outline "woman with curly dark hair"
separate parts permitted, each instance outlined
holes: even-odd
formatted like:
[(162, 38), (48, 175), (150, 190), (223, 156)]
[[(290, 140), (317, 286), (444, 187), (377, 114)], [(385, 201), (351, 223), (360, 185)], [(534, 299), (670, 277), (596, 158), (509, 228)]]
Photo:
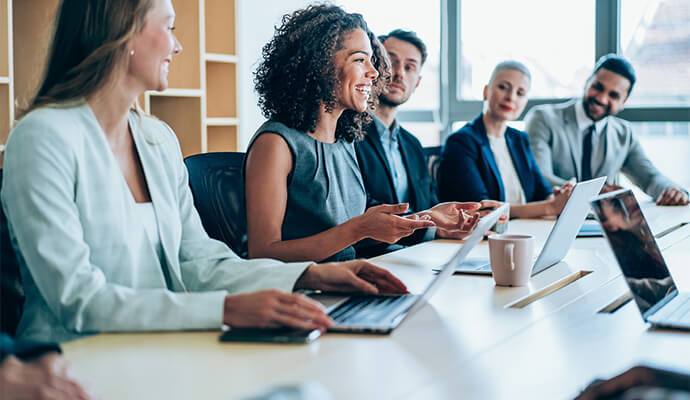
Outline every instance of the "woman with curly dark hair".
[(263, 49), (263, 60), (255, 74), (255, 83), (260, 105), (268, 121), (259, 128), (249, 146), (245, 166), (249, 256), (274, 258), (284, 260), (343, 260), (355, 258), (353, 244), (366, 238), (393, 243), (417, 229), (434, 226), (428, 217), (397, 216), (407, 210), (408, 204), (382, 205), (366, 209), (366, 195), (352, 141), (362, 138), (362, 124), (370, 121), (376, 99), (387, 83), (389, 66), (384, 50), (360, 14), (347, 13), (339, 7), (331, 5), (313, 5), (284, 17), (273, 38)]

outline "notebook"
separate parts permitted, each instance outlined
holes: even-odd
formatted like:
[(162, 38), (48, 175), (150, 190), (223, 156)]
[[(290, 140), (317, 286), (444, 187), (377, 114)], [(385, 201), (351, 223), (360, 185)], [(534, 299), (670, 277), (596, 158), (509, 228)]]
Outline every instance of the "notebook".
[(320, 294), (310, 296), (326, 305), (328, 314), (334, 321), (334, 325), (328, 330), (335, 332), (367, 333), (388, 334), (394, 329), (408, 316), (421, 307), (452, 274), (456, 268), (489, 230), (507, 210), (507, 203), (481, 219), (475, 229), (460, 248), (433, 278), (421, 294), (389, 295), (385, 294), (371, 295), (354, 295), (345, 297)]
[(690, 330), (690, 293), (679, 293), (648, 224), (631, 190), (625, 189), (597, 197), (591, 203), (625, 279), (642, 316), (645, 321), (657, 327)]
[[(534, 259), (531, 275), (533, 276), (560, 262), (567, 253), (572, 243), (575, 239), (590, 209), (589, 201), (598, 194), (607, 177), (601, 177), (586, 181), (580, 182), (576, 184), (568, 200), (550, 233), (542, 249)], [(463, 263), (456, 269), (456, 273), (491, 275), (491, 267), (488, 258), (473, 258)]]

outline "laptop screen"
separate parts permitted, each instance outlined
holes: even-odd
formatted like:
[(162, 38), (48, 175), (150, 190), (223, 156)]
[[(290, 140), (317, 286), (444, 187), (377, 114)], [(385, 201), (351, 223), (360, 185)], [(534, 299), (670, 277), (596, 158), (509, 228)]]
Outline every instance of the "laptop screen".
[(467, 256), (470, 252), (481, 240), (491, 227), (497, 223), (501, 215), (507, 214), (509, 209), (509, 204), (505, 202), (502, 206), (481, 218), (475, 229), (470, 236), (465, 239), (463, 245), (446, 264), (444, 264), (436, 277), (432, 280), (424, 291), (418, 304), (422, 304), (422, 300), (428, 300), (438, 288), (449, 276), (453, 274), (456, 268)]
[(646, 317), (646, 313), (656, 305), (660, 303), (665, 303), (666, 298), (673, 295), (676, 290), (675, 285), (651, 231), (633, 194), (629, 189), (602, 196), (592, 201), (592, 207), (598, 218), (635, 300), (642, 314)]

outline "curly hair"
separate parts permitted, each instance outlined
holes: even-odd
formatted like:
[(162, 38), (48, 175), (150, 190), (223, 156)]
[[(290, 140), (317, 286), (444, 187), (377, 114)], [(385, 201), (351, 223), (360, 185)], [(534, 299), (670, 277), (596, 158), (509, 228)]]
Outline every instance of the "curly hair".
[(334, 64), (335, 54), (341, 47), (346, 33), (359, 29), (365, 31), (370, 41), (373, 52), (372, 63), (379, 75), (372, 86), (367, 108), (363, 113), (346, 109), (338, 119), (335, 138), (352, 142), (363, 137), (362, 125), (370, 122), (379, 95), (385, 87), (390, 76), (390, 68), (386, 53), (376, 36), (369, 29), (361, 14), (345, 12), (341, 7), (328, 4), (316, 4), (283, 16), (281, 26), (276, 28), (274, 38), (262, 48), (263, 59), (254, 74), (255, 89), (259, 97), (259, 106), (266, 118), (278, 121), (294, 129), (311, 133), (315, 130), (321, 103), (325, 105), (327, 112), (331, 112), (336, 105), (336, 92), (339, 88), (338, 72)]

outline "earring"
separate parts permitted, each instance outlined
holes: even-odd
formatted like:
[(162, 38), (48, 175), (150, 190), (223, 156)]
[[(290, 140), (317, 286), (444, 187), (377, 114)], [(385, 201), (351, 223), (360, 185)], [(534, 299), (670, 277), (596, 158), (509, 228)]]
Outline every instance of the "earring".
[(135, 53), (134, 49), (133, 49), (129, 52), (130, 56), (133, 56)]

